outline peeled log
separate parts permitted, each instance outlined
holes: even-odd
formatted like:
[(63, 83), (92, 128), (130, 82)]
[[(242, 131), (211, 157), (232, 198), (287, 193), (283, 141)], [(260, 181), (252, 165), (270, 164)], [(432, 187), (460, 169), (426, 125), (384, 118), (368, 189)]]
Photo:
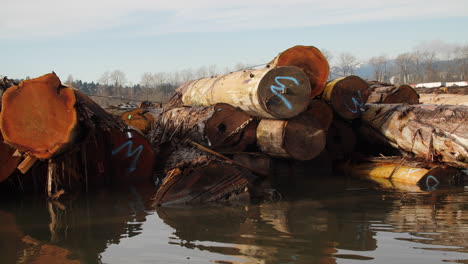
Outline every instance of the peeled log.
[(326, 139), (326, 132), (322, 125), (312, 117), (305, 114), (301, 115), (289, 120), (279, 120), (265, 119), (261, 120), (257, 128), (257, 144), (260, 148), (262, 152), (275, 157), (290, 158), (300, 160), (309, 160), (314, 158), (320, 154), (325, 147)]
[(468, 106), (468, 95), (464, 95), (444, 94), (420, 94), (420, 99), (421, 103), (426, 104), (448, 105), (461, 105)]
[(0, 182), (4, 181), (6, 179), (14, 172), (16, 168), (19, 164), (21, 160), (21, 157), (12, 155), (14, 154), (16, 150), (3, 142), (3, 138), (1, 132), (0, 135)]
[(420, 162), (402, 161), (401, 158), (397, 159), (391, 158), (376, 158), (365, 161), (348, 163), (344, 163), (337, 167), (342, 171), (342, 172), (358, 178), (363, 178), (372, 180), (385, 179), (394, 182), (407, 184), (418, 185), (427, 190), (434, 190), (439, 187), (450, 185), (455, 185), (461, 183), (463, 179), (461, 171), (454, 168), (437, 166), (429, 167), (425, 164)]
[(350, 120), (354, 119), (360, 116), (365, 109), (364, 107), (370, 94), (369, 84), (359, 77), (357, 76), (348, 76), (346, 77), (338, 78), (327, 84), (321, 98), (331, 105), (334, 111), (340, 116), (345, 119)]
[(388, 86), (373, 88), (371, 93), (366, 103), (377, 103), (392, 104), (396, 103), (411, 104), (418, 104), (420, 96), (411, 86), (407, 85), (402, 85), (398, 87)]
[(373, 104), (368, 104), (368, 110), (362, 114), (363, 125), (368, 129), (364, 130), (372, 134), (367, 136), (376, 139), (384, 140), (384, 142), (394, 147), (431, 161), (445, 162), (453, 166), (460, 167), (468, 167), (468, 121), (468, 106), (408, 105)]
[(322, 93), (326, 84), (329, 72), (329, 65), (327, 60), (320, 50), (312, 46), (305, 46), (297, 45), (282, 52), (269, 63), (267, 67), (290, 66), (296, 66), (303, 70), (309, 79), (311, 89), (310, 98), (314, 98)]
[(224, 103), (220, 103), (207, 107), (186, 107), (176, 108), (163, 112), (159, 118), (157, 126), (163, 129), (163, 134), (167, 137), (175, 137), (182, 140), (187, 138), (210, 148), (220, 151), (230, 151), (235, 152), (240, 151), (244, 151), (247, 146), (255, 143), (255, 131), (257, 123), (253, 118), (240, 109)]
[(38, 158), (45, 159), (49, 158), (62, 152), (73, 140), (77, 127), (77, 114), (74, 107), (76, 99), (72, 88), (64, 87), (54, 72), (37, 78), (23, 81), (17, 86), (10, 87), (4, 94), (2, 100), (2, 110), (0, 114), (0, 128), (3, 134), (5, 142), (24, 152), (26, 152)]
[(155, 201), (155, 205), (188, 204), (197, 204), (218, 201), (225, 201), (245, 192), (249, 182), (249, 178), (252, 178), (251, 173), (230, 163), (219, 159), (211, 155), (202, 153), (196, 149), (186, 148), (181, 148), (171, 153), (166, 164), (166, 176), (156, 194)]
[(305, 73), (296, 67), (279, 67), (254, 70), (248, 70), (240, 71), (216, 77), (204, 78), (188, 82), (179, 87), (177, 93), (181, 94), (181, 98), (183, 105), (192, 106), (209, 106), (219, 103), (226, 103), (240, 108), (250, 115), (266, 118), (281, 119), (285, 119), (293, 117), (304, 111), (309, 103), (310, 85)]

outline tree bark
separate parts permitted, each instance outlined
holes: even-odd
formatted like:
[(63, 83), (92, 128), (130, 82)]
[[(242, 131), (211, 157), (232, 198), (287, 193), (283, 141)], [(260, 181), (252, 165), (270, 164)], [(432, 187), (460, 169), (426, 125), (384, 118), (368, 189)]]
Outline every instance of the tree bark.
[(329, 73), (329, 65), (327, 60), (321, 52), (320, 50), (312, 46), (305, 46), (297, 45), (282, 52), (269, 63), (266, 67), (291, 66), (296, 66), (303, 70), (308, 77), (311, 89), (310, 98), (315, 98), (323, 92)]
[(428, 104), (447, 105), (459, 105), (468, 106), (468, 95), (463, 95), (443, 94), (421, 94), (420, 96), (420, 100), (422, 104)]
[(184, 105), (189, 106), (209, 106), (219, 103), (226, 103), (240, 108), (250, 115), (266, 118), (281, 119), (285, 119), (293, 117), (304, 111), (309, 103), (310, 85), (306, 75), (298, 67), (288, 67), (269, 68), (254, 70), (248, 70), (240, 71), (216, 77), (204, 78), (188, 82), (179, 87), (174, 95), (165, 107), (166, 110), (172, 108)]
[(265, 119), (261, 120), (257, 128), (257, 144), (264, 153), (275, 157), (290, 158), (300, 160), (309, 160), (314, 158), (319, 155), (325, 147), (326, 139), (326, 132), (322, 125), (312, 117), (305, 113), (289, 120), (281, 120)]
[(409, 105), (373, 104), (368, 104), (368, 110), (364, 112), (362, 116), (363, 124), (367, 129), (363, 129), (372, 135), (366, 136), (376, 139), (384, 140), (387, 144), (404, 151), (426, 159), (430, 161), (441, 162), (445, 162), (453, 166), (460, 167), (468, 167), (468, 107), (464, 106)]
[(327, 84), (321, 98), (331, 105), (335, 113), (345, 119), (350, 120), (358, 118), (365, 109), (364, 107), (368, 99), (370, 92), (369, 85), (359, 77), (355, 76), (347, 76), (335, 80)]
[(19, 164), (21, 160), (21, 157), (12, 155), (14, 154), (16, 150), (3, 142), (3, 138), (1, 132), (0, 135), (0, 182), (4, 181), (6, 179), (14, 172), (16, 168)]
[(207, 107), (186, 107), (176, 108), (163, 112), (159, 118), (157, 125), (157, 129), (163, 130), (157, 135), (153, 135), (153, 137), (159, 137), (159, 141), (166, 141), (172, 138), (182, 140), (189, 139), (217, 151), (234, 152), (244, 151), (246, 147), (255, 143), (255, 130), (258, 123), (253, 118), (240, 109), (224, 103), (220, 103)]
[(407, 85), (402, 85), (398, 87), (391, 86), (375, 87), (371, 89), (371, 93), (366, 103), (377, 103), (392, 104), (396, 103), (411, 104), (418, 104), (420, 96), (411, 86)]
[(311, 100), (307, 109), (305, 113), (310, 116), (314, 118), (321, 124), (322, 128), (326, 131), (329, 129), (333, 121), (333, 110), (328, 104), (321, 100), (316, 99), (312, 99), (314, 100)]
[(197, 204), (209, 202), (228, 200), (237, 195), (245, 192), (251, 178), (253, 177), (249, 171), (245, 170), (211, 155), (203, 153), (196, 149), (188, 148), (180, 148), (171, 153), (166, 163), (165, 170), (166, 176), (163, 181), (155, 196), (155, 205), (188, 204)]

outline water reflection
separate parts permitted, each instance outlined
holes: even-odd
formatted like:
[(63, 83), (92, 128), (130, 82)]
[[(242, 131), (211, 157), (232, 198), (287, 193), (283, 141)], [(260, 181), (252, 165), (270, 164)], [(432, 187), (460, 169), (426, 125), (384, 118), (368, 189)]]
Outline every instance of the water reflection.
[(153, 190), (130, 188), (123, 190), (103, 191), (98, 194), (57, 202), (31, 198), (3, 202), (0, 208), (0, 263), (224, 263), (341, 263), (350, 261), (371, 263), (438, 263), (445, 261), (468, 263), (468, 194), (463, 188), (428, 192), (411, 193), (377, 189), (365, 182), (340, 179), (330, 179), (317, 182), (304, 193), (286, 196), (292, 199), (254, 204), (220, 204), (197, 207), (153, 208), (152, 203)]

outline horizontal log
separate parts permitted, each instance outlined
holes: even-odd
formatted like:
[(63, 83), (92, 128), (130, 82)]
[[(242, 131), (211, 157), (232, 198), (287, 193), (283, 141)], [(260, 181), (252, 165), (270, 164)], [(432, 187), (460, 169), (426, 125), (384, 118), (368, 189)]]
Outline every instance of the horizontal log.
[(156, 132), (160, 133), (152, 137), (159, 137), (156, 141), (163, 141), (175, 138), (179, 140), (189, 139), (208, 147), (220, 151), (235, 152), (244, 151), (246, 147), (255, 143), (255, 133), (257, 122), (250, 116), (240, 109), (224, 103), (220, 103), (207, 107), (184, 107), (171, 109), (163, 112), (155, 125), (155, 129), (162, 130)]
[(366, 103), (377, 103), (392, 104), (396, 103), (411, 104), (419, 104), (419, 94), (411, 86), (407, 85), (402, 85), (397, 87), (393, 86), (389, 86), (377, 87), (371, 88), (371, 93)]
[(333, 109), (325, 102), (321, 100), (315, 99), (310, 101), (309, 105), (306, 111), (307, 115), (312, 117), (317, 120), (325, 131), (328, 131), (333, 121)]
[(392, 182), (401, 183), (412, 185), (417, 185), (426, 190), (434, 190), (441, 187), (451, 185), (460, 185), (463, 181), (461, 170), (450, 167), (435, 166), (431, 167), (426, 164), (419, 162), (414, 162), (402, 160), (401, 158), (375, 158), (364, 161), (360, 161), (343, 163), (338, 167), (342, 172), (358, 178), (363, 178), (373, 180), (385, 179)]
[(158, 114), (152, 112), (148, 109), (140, 108), (138, 108), (133, 110), (124, 112), (120, 115), (121, 119), (129, 126), (138, 130), (145, 134), (149, 133), (152, 128), (153, 123), (155, 122), (155, 117), (159, 116), (158, 115)]
[(165, 108), (168, 109), (168, 105), (174, 107), (183, 105), (190, 106), (209, 106), (219, 103), (226, 103), (240, 108), (250, 115), (266, 118), (281, 119), (285, 119), (293, 117), (304, 111), (309, 103), (310, 85), (306, 75), (299, 68), (290, 66), (239, 71), (216, 77), (204, 78), (188, 82), (179, 87), (176, 94)]
[(298, 67), (305, 72), (309, 80), (310, 86), (311, 87), (310, 98), (315, 98), (323, 92), (326, 84), (329, 72), (329, 65), (327, 60), (318, 48), (311, 46), (307, 46), (297, 45), (282, 52), (269, 63), (268, 62), (267, 67), (290, 66), (294, 66)]
[(367, 104), (368, 110), (363, 113), (362, 118), (362, 124), (367, 128), (363, 130), (371, 134), (366, 137), (383, 140), (386, 143), (394, 147), (430, 161), (441, 162), (445, 162), (453, 166), (460, 167), (468, 167), (468, 122), (466, 122), (468, 115), (468, 106), (408, 105), (376, 104)]
[(420, 94), (453, 94), (464, 95), (468, 95), (468, 86), (463, 86), (457, 87), (459, 86), (455, 86), (453, 87), (446, 87), (426, 88), (415, 88), (416, 91)]
[(289, 120), (284, 120), (262, 119), (257, 128), (257, 144), (263, 153), (276, 157), (289, 158), (300, 160), (309, 160), (314, 158), (320, 154), (325, 147), (326, 139), (326, 132), (321, 123), (305, 113)]
[(326, 141), (326, 149), (331, 159), (336, 160), (344, 160), (348, 158), (353, 152), (357, 142), (356, 135), (352, 128), (350, 124), (344, 121), (340, 120), (333, 120), (330, 128), (328, 131)]
[(464, 95), (444, 94), (420, 94), (420, 100), (422, 104), (427, 104), (448, 105), (461, 105), (468, 106), (468, 95)]
[(155, 196), (155, 204), (165, 206), (175, 204), (196, 204), (219, 201), (225, 201), (239, 194), (246, 192), (246, 189), (249, 184), (249, 180), (252, 176), (249, 171), (245, 170), (213, 156), (191, 148), (180, 148), (170, 154), (165, 167), (165, 177)]
[(350, 120), (358, 118), (365, 109), (364, 107), (370, 94), (369, 84), (359, 77), (357, 76), (348, 76), (333, 80), (327, 84), (321, 98), (331, 105), (335, 113), (345, 119)]

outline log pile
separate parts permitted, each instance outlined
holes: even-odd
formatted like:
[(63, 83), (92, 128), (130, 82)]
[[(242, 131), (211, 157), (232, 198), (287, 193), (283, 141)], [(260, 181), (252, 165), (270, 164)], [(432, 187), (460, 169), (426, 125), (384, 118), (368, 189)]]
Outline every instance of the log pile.
[[(456, 106), (419, 104), (419, 94), (409, 85), (395, 86), (377, 82), (367, 82), (357, 76), (347, 76), (326, 82), (329, 70), (328, 62), (316, 47), (295, 46), (279, 54), (265, 68), (241, 70), (236, 72), (189, 81), (181, 85), (161, 111), (153, 110), (145, 102), (140, 108), (115, 116), (108, 113), (76, 89), (61, 84), (59, 78), (53, 73), (15, 84), (0, 81), (2, 95), (0, 158), (7, 166), (0, 167), (0, 181), (16, 182), (18, 178), (28, 181), (27, 177), (10, 177), (27, 173), (51, 197), (55, 197), (64, 191), (95, 186), (152, 180), (156, 184), (155, 205), (166, 205), (182, 203), (193, 204), (215, 201), (235, 201), (276, 196), (272, 190), (292, 182), (298, 188), (302, 180), (293, 179), (291, 175), (299, 173), (314, 177), (321, 177), (333, 169), (347, 175), (417, 185), (426, 190), (432, 190), (443, 185), (458, 184), (461, 178), (460, 169), (468, 167), (468, 107), (461, 104)], [(373, 159), (372, 155), (388, 156), (396, 153), (399, 157), (390, 159)]]

